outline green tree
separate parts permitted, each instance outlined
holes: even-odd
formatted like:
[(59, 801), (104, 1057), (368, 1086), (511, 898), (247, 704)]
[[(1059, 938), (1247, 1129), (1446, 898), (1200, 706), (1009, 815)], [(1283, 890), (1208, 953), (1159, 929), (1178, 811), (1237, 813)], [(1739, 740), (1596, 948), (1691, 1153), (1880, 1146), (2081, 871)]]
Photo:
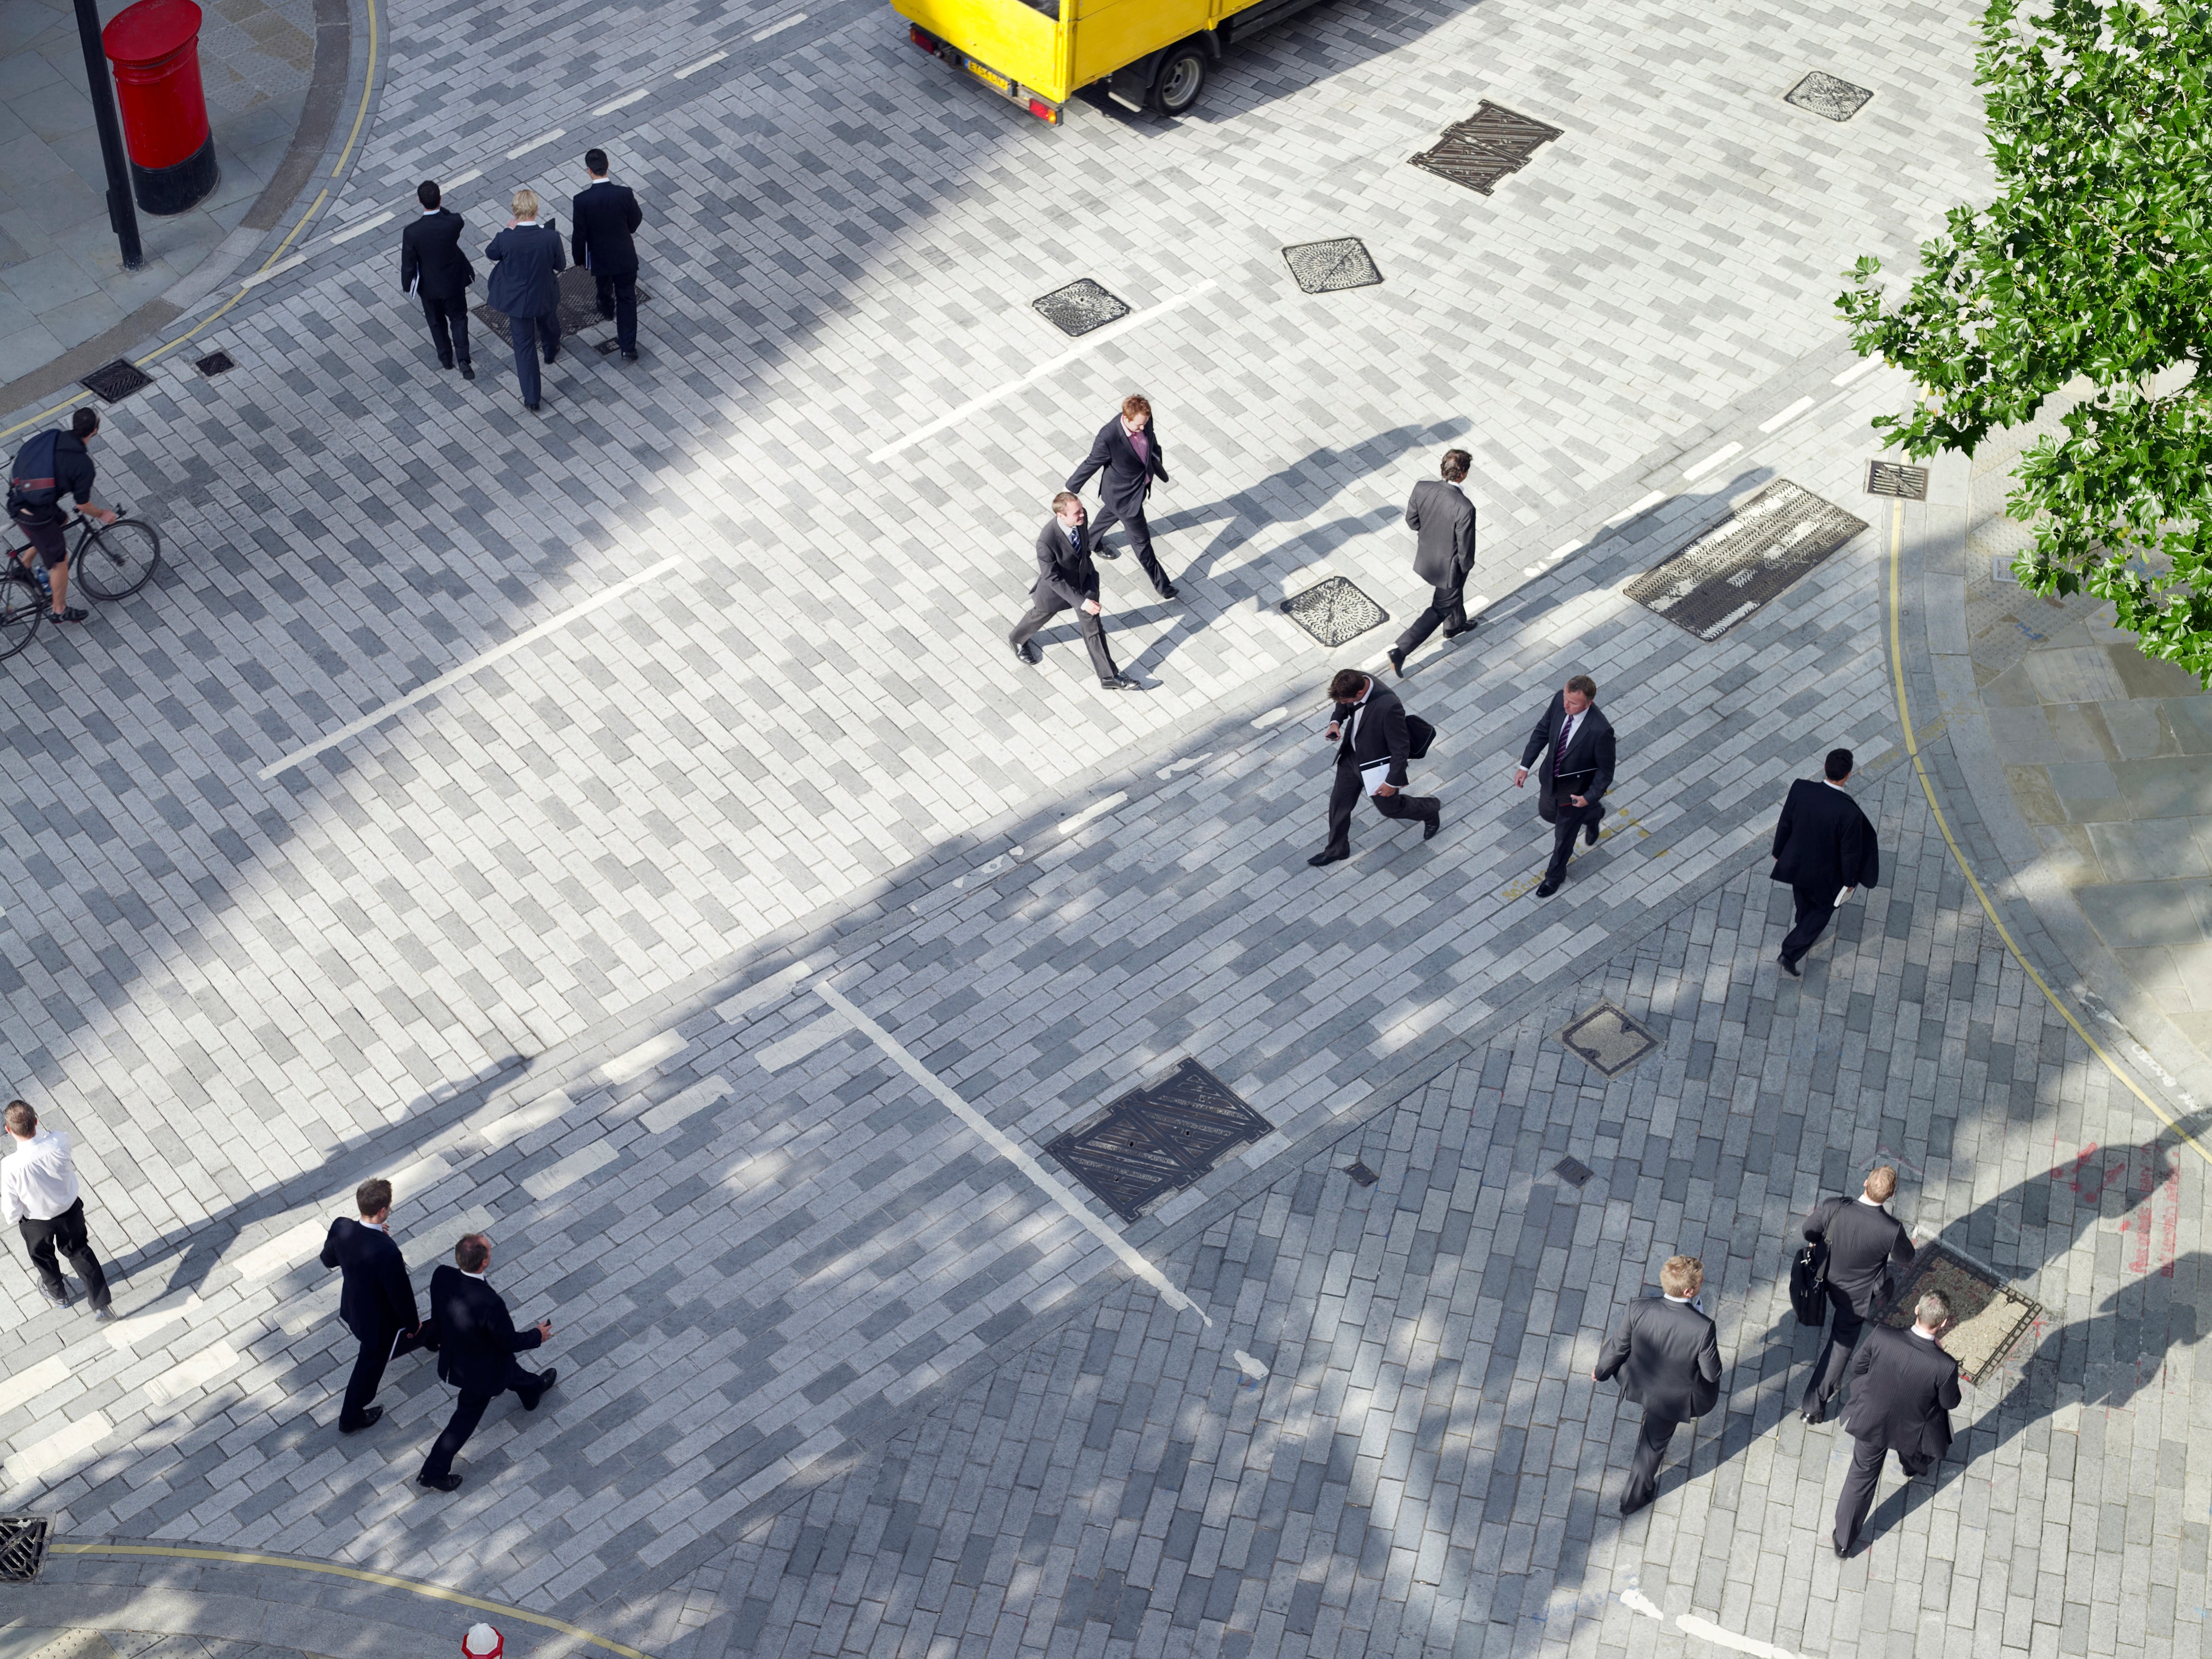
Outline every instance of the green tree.
[(2204, 361), (2212, 319), (2212, 7), (2195, 0), (2050, 0), (2047, 9), (2023, 17), (2017, 0), (1990, 0), (1977, 60), (1999, 192), (1986, 209), (1954, 208), (1944, 234), (1922, 246), (1922, 270), (1893, 307), (1878, 285), (1879, 260), (1862, 257), (1838, 304), (1861, 355), (1879, 355), (1910, 374), (1923, 395), (1917, 409), (1875, 422), (1917, 459), (1946, 448), (1970, 454), (1991, 430), (2030, 421), (2049, 397), (2083, 379), (2091, 390), (2021, 461), (2007, 512), (2035, 529), (2036, 544), (2014, 563), (2024, 586), (2041, 594), (2093, 593), (2114, 602), (2119, 625), (2138, 635), (2144, 654), (2182, 665), (2212, 686), (2212, 379)]

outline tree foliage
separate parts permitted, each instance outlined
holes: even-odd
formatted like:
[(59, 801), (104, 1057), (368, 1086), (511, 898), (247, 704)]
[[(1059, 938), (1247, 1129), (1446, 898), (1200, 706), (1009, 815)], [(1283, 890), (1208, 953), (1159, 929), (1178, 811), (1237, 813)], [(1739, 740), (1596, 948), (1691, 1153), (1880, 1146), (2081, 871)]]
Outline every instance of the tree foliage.
[(1917, 409), (1875, 422), (1917, 459), (1947, 448), (1971, 454), (1991, 431), (2030, 421), (2051, 396), (2085, 378), (2092, 390), (2021, 459), (2008, 513), (2035, 526), (2035, 545), (2014, 563), (2025, 586), (2044, 594), (2089, 592), (2114, 602), (2119, 624), (2139, 635), (2144, 654), (2184, 665), (2212, 686), (2212, 378), (2204, 356), (2212, 317), (2212, 7), (2196, 0), (2052, 0), (2031, 17), (2015, 0), (1990, 0), (1977, 60), (1999, 192), (1986, 209), (1954, 208), (1944, 234), (1922, 246), (1923, 270), (1895, 305), (1886, 304), (1875, 258), (1861, 258), (1839, 304), (1857, 349), (1906, 370), (1923, 393)]

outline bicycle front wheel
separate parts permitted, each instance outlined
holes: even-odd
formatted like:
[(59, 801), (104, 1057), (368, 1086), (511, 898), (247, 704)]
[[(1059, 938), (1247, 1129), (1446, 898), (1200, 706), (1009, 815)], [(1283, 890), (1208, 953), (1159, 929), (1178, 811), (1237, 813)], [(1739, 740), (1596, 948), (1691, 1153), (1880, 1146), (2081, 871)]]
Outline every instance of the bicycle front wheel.
[(149, 525), (135, 520), (119, 519), (112, 525), (93, 530), (76, 551), (71, 562), (71, 578), (94, 596), (103, 600), (118, 599), (137, 593), (150, 579), (161, 559), (159, 533)]
[(19, 568), (0, 572), (0, 659), (11, 656), (24, 648), (34, 635), (49, 606), (37, 582)]

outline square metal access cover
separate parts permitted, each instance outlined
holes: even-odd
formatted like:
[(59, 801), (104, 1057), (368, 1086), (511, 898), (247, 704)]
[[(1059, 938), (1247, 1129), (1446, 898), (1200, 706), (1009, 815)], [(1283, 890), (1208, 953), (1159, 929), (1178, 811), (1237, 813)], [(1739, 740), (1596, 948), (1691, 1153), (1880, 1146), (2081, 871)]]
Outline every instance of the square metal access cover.
[(1283, 602), (1279, 609), (1325, 647), (1336, 647), (1389, 619), (1387, 612), (1346, 578), (1333, 575)]
[(1502, 179), (1522, 167), (1542, 144), (1564, 136), (1564, 131), (1484, 100), (1473, 117), (1447, 128), (1431, 149), (1408, 158), (1411, 164), (1488, 196)]
[(1068, 336), (1081, 336), (1128, 314), (1131, 307), (1091, 278), (1081, 278), (1031, 302), (1034, 309)]
[(1378, 284), (1384, 279), (1361, 239), (1353, 236), (1285, 247), (1281, 252), (1301, 290), (1309, 294), (1328, 293)]
[(1571, 1187), (1579, 1189), (1589, 1182), (1595, 1176), (1595, 1171), (1571, 1155), (1563, 1158), (1553, 1166), (1553, 1173)]
[(204, 376), (211, 378), (229, 371), (235, 367), (234, 360), (226, 352), (218, 350), (196, 361), (194, 367)]
[(1628, 597), (1703, 640), (1711, 642), (1778, 595), (1806, 573), (1868, 528), (1863, 521), (1786, 480), (1775, 480), (1720, 524), (1704, 532), (1656, 568), (1632, 580), (1624, 590)]
[(1623, 1010), (1607, 1001), (1601, 1003), (1559, 1031), (1557, 1036), (1577, 1057), (1609, 1079), (1618, 1077), (1660, 1045), (1656, 1035), (1626, 1015)]
[(1273, 1127), (1197, 1061), (1187, 1059), (1162, 1083), (1124, 1095), (1093, 1121), (1051, 1141), (1044, 1150), (1125, 1221), (1134, 1222), (1156, 1200), (1201, 1178), (1231, 1149), (1269, 1134)]
[(1927, 468), (1880, 460), (1869, 461), (1865, 489), (1869, 494), (1917, 501), (1926, 500), (1929, 475)]
[(1913, 1324), (1915, 1303), (1929, 1290), (1941, 1291), (1951, 1303), (1955, 1322), (1939, 1344), (1959, 1362), (1961, 1374), (1969, 1382), (1979, 1382), (1993, 1370), (2044, 1310), (2039, 1304), (2001, 1283), (1989, 1273), (1940, 1244), (1923, 1244), (1911, 1269), (1882, 1316), (1884, 1323), (1902, 1329)]
[(1873, 95), (1872, 92), (1819, 70), (1810, 71), (1784, 95), (1784, 100), (1838, 123), (1849, 120)]
[(30, 1583), (36, 1578), (42, 1565), (51, 1529), (51, 1522), (44, 1516), (0, 1516), (0, 1583)]
[(107, 403), (115, 403), (153, 384), (152, 378), (127, 359), (118, 358), (83, 376), (80, 383)]
[[(585, 329), (609, 322), (599, 312), (597, 281), (586, 269), (573, 265), (558, 274), (558, 317), (564, 342)], [(513, 343), (507, 316), (485, 302), (474, 307), (474, 313), (501, 342)], [(642, 306), (650, 297), (643, 289), (635, 290), (635, 301)]]

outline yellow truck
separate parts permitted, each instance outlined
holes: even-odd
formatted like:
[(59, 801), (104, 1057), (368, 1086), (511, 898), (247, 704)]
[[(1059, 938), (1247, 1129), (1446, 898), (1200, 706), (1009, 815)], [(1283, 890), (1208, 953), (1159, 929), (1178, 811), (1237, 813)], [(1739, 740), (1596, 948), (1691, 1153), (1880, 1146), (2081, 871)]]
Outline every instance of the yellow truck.
[(1065, 104), (1080, 89), (1096, 87), (1123, 106), (1178, 116), (1190, 110), (1228, 46), (1313, 4), (1316, 0), (892, 0), (896, 11), (909, 21), (912, 43), (1049, 123), (1059, 123)]

